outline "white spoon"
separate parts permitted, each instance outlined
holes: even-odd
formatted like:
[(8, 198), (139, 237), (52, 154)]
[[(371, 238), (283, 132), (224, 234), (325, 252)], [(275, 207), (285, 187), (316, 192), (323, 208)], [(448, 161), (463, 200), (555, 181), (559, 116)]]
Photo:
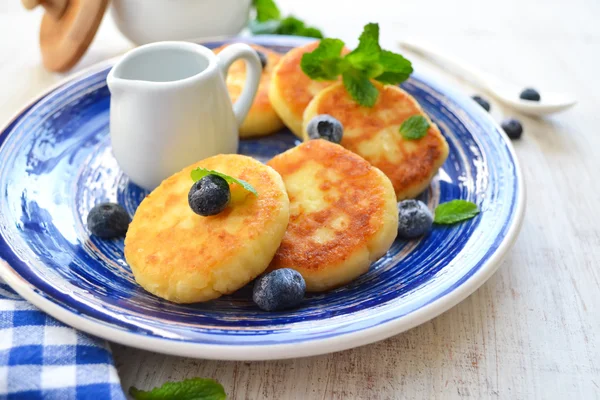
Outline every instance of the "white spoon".
[(515, 109), (524, 114), (535, 116), (546, 115), (563, 111), (575, 105), (577, 101), (573, 97), (566, 94), (545, 91), (540, 91), (541, 101), (532, 101), (520, 99), (519, 96), (524, 87), (505, 82), (485, 72), (478, 71), (453, 57), (429, 46), (425, 46), (411, 41), (400, 41), (399, 45), (403, 48), (412, 52), (419, 54), (429, 60), (437, 63), (446, 69), (451, 69), (473, 82), (474, 84), (487, 91), (495, 98), (506, 105)]

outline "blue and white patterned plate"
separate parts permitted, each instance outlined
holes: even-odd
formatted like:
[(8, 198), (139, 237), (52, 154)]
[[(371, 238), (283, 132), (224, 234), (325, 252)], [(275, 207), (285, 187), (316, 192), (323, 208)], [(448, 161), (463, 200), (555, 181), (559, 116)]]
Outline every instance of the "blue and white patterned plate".
[[(112, 341), (160, 352), (204, 358), (246, 360), (287, 358), (320, 354), (359, 346), (389, 337), (431, 319), (463, 300), (493, 274), (518, 233), (524, 210), (524, 189), (521, 174), (511, 146), (495, 122), (475, 102), (417, 73), (401, 86), (415, 97), (440, 128), (450, 144), (450, 156), (423, 197), (432, 209), (439, 203), (458, 198), (475, 201), (483, 211), (478, 217), (454, 227), (436, 227), (424, 238), (413, 241), (397, 240), (386, 256), (374, 263), (369, 272), (349, 285), (327, 293), (309, 295), (300, 308), (286, 312), (266, 313), (252, 304), (249, 287), (206, 304), (188, 305), (171, 304), (147, 293), (137, 285), (123, 256), (123, 240), (104, 241), (88, 235), (84, 221), (93, 204), (104, 201), (118, 201), (133, 215), (145, 192), (127, 181), (112, 155), (109, 138), (109, 91), (104, 80), (114, 60), (88, 70), (48, 91), (20, 112), (0, 133), (0, 258), (7, 261), (0, 266), (1, 276), (21, 295), (62, 322)], [(240, 142), (240, 152), (264, 160), (299, 143), (287, 130), (268, 137)], [(299, 38), (265, 36), (253, 41), (283, 52), (306, 41)], [(208, 43), (211, 48), (222, 43)]]

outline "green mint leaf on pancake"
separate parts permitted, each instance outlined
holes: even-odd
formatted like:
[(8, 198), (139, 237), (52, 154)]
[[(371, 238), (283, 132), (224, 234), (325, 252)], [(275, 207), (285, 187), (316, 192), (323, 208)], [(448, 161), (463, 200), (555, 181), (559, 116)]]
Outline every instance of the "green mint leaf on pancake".
[(341, 56), (341, 53), (344, 46), (344, 42), (338, 39), (331, 39), (327, 38), (320, 41), (319, 46), (313, 51), (309, 53), (305, 53), (302, 57), (300, 65), (304, 73), (314, 80), (335, 80), (347, 68), (347, 64)]
[(281, 14), (279, 9), (273, 0), (253, 0), (253, 4), (255, 8), (256, 12), (256, 20), (259, 22), (263, 22), (271, 20), (277, 20), (281, 18)]
[(379, 63), (384, 72), (374, 78), (381, 83), (396, 85), (407, 80), (413, 71), (411, 62), (403, 57), (402, 55), (391, 52), (392, 51), (383, 50), (380, 55), (379, 59)]
[(414, 140), (419, 139), (425, 136), (428, 130), (430, 125), (428, 120), (424, 116), (420, 115), (414, 115), (405, 120), (400, 127), (399, 131), (403, 138), (410, 140)]
[(376, 103), (379, 93), (378, 89), (373, 84), (368, 77), (355, 70), (347, 70), (342, 77), (344, 86), (353, 99), (359, 104), (364, 106), (371, 107)]
[(480, 213), (480, 211), (477, 205), (469, 201), (463, 200), (452, 200), (452, 201), (440, 204), (439, 204), (435, 210), (434, 223), (439, 224), (452, 224), (473, 218)]
[(373, 64), (378, 64), (380, 56), (381, 50), (379, 43), (379, 25), (374, 23), (369, 23), (364, 28), (359, 40), (359, 45), (345, 57), (353, 67), (362, 70), (371, 69)]
[(384, 84), (392, 84), (396, 85), (406, 80), (413, 71), (412, 64), (401, 55), (382, 49), (379, 43), (379, 25), (375, 23), (368, 23), (364, 28), (359, 40), (358, 46), (351, 52), (342, 57), (341, 53), (344, 43), (337, 39), (324, 39), (316, 49), (303, 55), (301, 65), (303, 72), (312, 79), (319, 80), (335, 80), (342, 74), (344, 86), (353, 99), (361, 105), (371, 107), (375, 104), (378, 96), (378, 88), (369, 80), (373, 79)]
[(256, 196), (258, 196), (258, 194), (251, 184), (243, 180), (235, 178), (217, 171), (207, 169), (199, 167), (191, 171), (191, 177), (194, 182), (196, 182), (208, 175), (216, 175), (222, 178), (230, 184), (237, 184), (241, 186), (246, 190), (252, 193)]
[(226, 400), (226, 395), (223, 386), (216, 381), (211, 379), (193, 378), (178, 382), (168, 382), (159, 387), (153, 389), (149, 391), (143, 391), (133, 387), (129, 388), (129, 393), (135, 400)]

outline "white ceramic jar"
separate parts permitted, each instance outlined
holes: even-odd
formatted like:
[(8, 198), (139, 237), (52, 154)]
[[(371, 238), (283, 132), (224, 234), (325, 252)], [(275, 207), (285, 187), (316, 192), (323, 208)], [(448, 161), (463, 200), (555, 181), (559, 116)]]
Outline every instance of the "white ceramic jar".
[(223, 37), (237, 35), (247, 25), (252, 0), (112, 0), (111, 14), (118, 28), (129, 40), (139, 45), (157, 41), (174, 40), (188, 40)]

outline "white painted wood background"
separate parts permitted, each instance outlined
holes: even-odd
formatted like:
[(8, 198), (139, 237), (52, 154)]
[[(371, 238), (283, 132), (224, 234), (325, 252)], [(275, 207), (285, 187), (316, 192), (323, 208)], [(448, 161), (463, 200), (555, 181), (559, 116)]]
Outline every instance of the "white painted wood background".
[[(573, 92), (581, 102), (574, 110), (543, 120), (521, 117), (526, 133), (515, 145), (526, 180), (528, 194), (526, 218), (518, 241), (496, 274), (473, 295), (443, 315), (423, 325), (385, 341), (357, 349), (324, 356), (276, 362), (217, 362), (166, 356), (115, 345), (113, 349), (124, 388), (134, 385), (147, 389), (169, 380), (200, 376), (218, 378), (232, 399), (411, 399), (415, 398), (584, 399), (600, 398), (600, 144), (600, 2), (593, 0), (375, 0), (360, 2), (333, 0), (278, 0), (283, 9), (322, 27), (328, 36), (343, 38), (352, 46), (365, 22), (380, 22), (384, 47), (393, 48), (396, 38), (411, 37), (425, 39), (471, 63), (503, 77), (536, 87)], [(0, 1), (0, 121), (4, 121), (32, 97), (64, 76), (47, 73), (41, 66), (36, 40), (41, 12), (25, 13), (17, 1)], [(132, 47), (116, 30), (110, 18), (106, 18), (88, 53), (74, 71), (120, 53)], [(411, 56), (416, 65), (472, 94), (474, 89)], [(493, 114), (497, 119), (512, 113), (493, 103)]]

